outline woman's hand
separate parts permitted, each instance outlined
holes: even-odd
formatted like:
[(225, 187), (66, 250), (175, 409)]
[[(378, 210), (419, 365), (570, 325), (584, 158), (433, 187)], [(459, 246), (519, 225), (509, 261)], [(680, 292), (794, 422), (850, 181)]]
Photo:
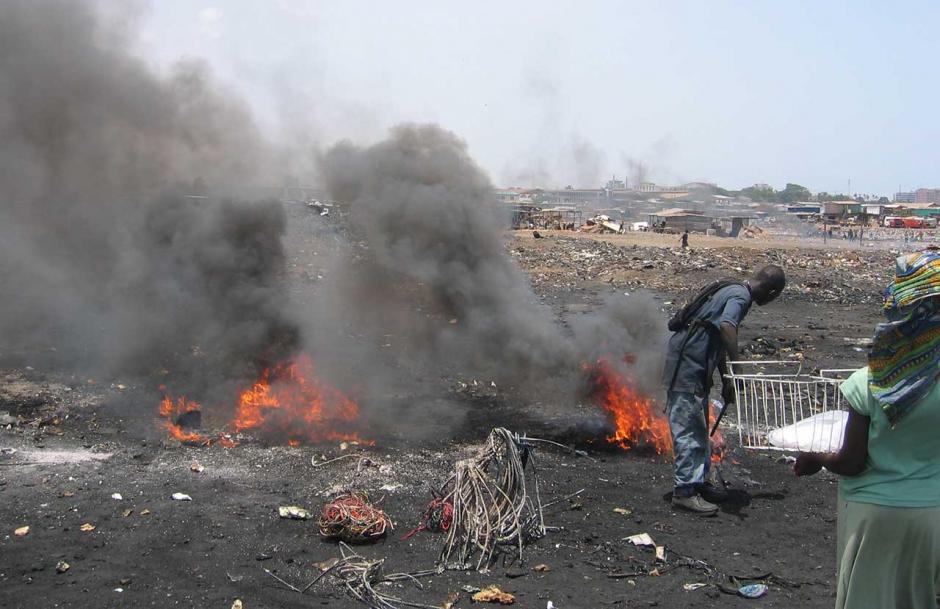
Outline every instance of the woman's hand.
[(819, 472), (823, 466), (823, 461), (821, 453), (799, 453), (793, 467), (794, 472), (798, 476), (802, 476), (813, 475)]

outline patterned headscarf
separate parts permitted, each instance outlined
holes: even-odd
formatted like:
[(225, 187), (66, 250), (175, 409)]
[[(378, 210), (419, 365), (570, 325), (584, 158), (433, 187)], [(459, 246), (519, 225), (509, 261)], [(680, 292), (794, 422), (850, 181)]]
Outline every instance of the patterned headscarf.
[(937, 252), (930, 251), (897, 257), (895, 279), (884, 292), (884, 313), (888, 321), (877, 325), (869, 358), (869, 389), (882, 408), (893, 426), (931, 391), (940, 373), (940, 298), (940, 256)]

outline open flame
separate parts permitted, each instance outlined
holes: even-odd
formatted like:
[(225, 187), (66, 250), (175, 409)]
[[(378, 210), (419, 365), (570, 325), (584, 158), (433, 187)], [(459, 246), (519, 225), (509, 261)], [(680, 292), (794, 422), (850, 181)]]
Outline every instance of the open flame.
[[(336, 440), (359, 441), (357, 434), (351, 429), (359, 417), (359, 406), (337, 389), (326, 384), (316, 376), (313, 361), (305, 354), (291, 361), (275, 365), (262, 371), (260, 378), (238, 395), (234, 417), (226, 426), (226, 430), (234, 434), (249, 430), (284, 438), (290, 446)], [(238, 443), (225, 433), (214, 439), (184, 428), (179, 422), (179, 417), (188, 412), (201, 409), (200, 404), (184, 397), (175, 399), (166, 393), (160, 405), (159, 415), (164, 419), (162, 423), (172, 437), (184, 442), (208, 445), (215, 442), (227, 447), (234, 446)]]
[(159, 413), (164, 420), (162, 424), (171, 436), (182, 442), (193, 443), (208, 445), (212, 440), (194, 431), (188, 431), (182, 426), (176, 423), (181, 416), (189, 412), (200, 411), (201, 407), (197, 402), (181, 397), (174, 401), (171, 396), (165, 395), (160, 404)]
[(614, 433), (605, 440), (626, 450), (638, 447), (651, 447), (658, 455), (672, 451), (671, 436), (667, 420), (656, 413), (656, 403), (651, 399), (641, 394), (632, 382), (622, 376), (610, 362), (601, 358), (594, 365), (589, 367), (592, 376), (593, 396), (609, 415), (614, 426)]
[[(716, 428), (714, 433), (710, 438), (710, 460), (712, 464), (719, 464), (724, 460), (725, 450), (725, 442), (720, 428)], [(712, 407), (709, 410), (709, 432), (714, 427), (717, 415), (716, 408)]]

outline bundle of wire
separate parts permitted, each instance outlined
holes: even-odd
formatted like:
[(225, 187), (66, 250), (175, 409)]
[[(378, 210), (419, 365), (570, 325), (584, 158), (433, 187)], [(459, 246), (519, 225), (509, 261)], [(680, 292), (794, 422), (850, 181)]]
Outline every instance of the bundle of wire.
[(362, 543), (383, 537), (393, 526), (388, 516), (382, 511), (369, 504), (365, 493), (345, 492), (325, 504), (318, 522), (320, 532), (324, 537), (338, 539), (352, 543)]
[(447, 532), (450, 528), (453, 522), (453, 505), (436, 496), (429, 504), (422, 518), (422, 522), (419, 526), (402, 536), (400, 540), (404, 541), (409, 539), (419, 532), (423, 531), (438, 532)]
[[(530, 446), (524, 439), (504, 428), (495, 428), (490, 434), (485, 444), (475, 457), (457, 462), (454, 473), (445, 484), (441, 493), (442, 502), (453, 505), (453, 522), (448, 531), (440, 558), (440, 566), (447, 568), (472, 568), (474, 554), (479, 552), (475, 569), (488, 568), (497, 553), (504, 548), (518, 549), (518, 556), (521, 562), (523, 545), (530, 540), (544, 536), (545, 530), (536, 474)], [(527, 492), (525, 467), (531, 464), (534, 501)]]

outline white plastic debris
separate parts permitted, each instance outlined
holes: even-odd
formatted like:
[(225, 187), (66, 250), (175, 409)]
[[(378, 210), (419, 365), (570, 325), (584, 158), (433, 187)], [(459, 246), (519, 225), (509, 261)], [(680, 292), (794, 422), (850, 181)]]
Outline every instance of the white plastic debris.
[(648, 533), (642, 533), (623, 538), (625, 540), (634, 545), (639, 546), (655, 546), (655, 543)]
[(119, 501), (123, 500), (123, 496), (119, 493), (115, 493), (111, 495), (111, 499)]
[(804, 419), (794, 424), (770, 431), (767, 436), (768, 442), (775, 447), (779, 448), (809, 452), (838, 452), (842, 445), (848, 413), (840, 410), (820, 413)]
[(288, 506), (281, 506), (278, 508), (279, 518), (289, 519), (304, 520), (312, 518), (312, 515), (310, 511), (299, 506), (293, 505)]
[(186, 494), (177, 492), (172, 494), (172, 499), (178, 501), (192, 501), (192, 497)]

